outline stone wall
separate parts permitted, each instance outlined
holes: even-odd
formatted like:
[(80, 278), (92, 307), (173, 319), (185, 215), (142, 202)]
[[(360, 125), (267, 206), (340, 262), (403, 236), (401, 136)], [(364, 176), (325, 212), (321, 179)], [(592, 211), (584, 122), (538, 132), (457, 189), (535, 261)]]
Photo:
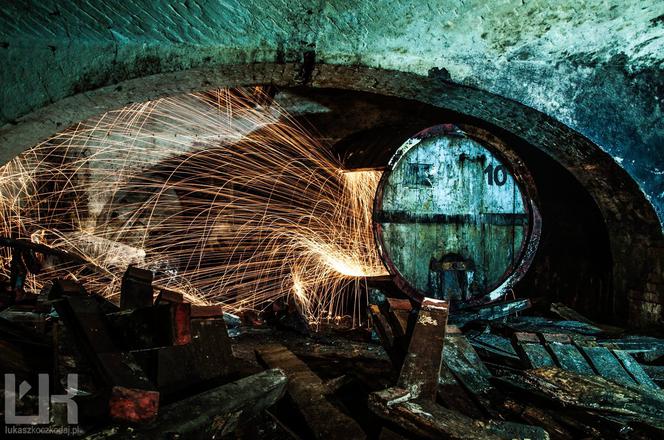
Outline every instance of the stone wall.
[(0, 161), (5, 162), (19, 152), (72, 123), (110, 109), (164, 95), (221, 86), (269, 82), (289, 86), (332, 87), (367, 91), (413, 99), (474, 116), (518, 135), (561, 162), (588, 189), (605, 217), (612, 241), (616, 290), (629, 293), (633, 310), (648, 309), (646, 322), (653, 322), (662, 302), (662, 252), (651, 244), (661, 237), (664, 214), (664, 131), (661, 108), (664, 86), (661, 70), (664, 59), (664, 3), (633, 0), (581, 1), (537, 0), (459, 1), (447, 0), (389, 1), (351, 0), (308, 0), (142, 1), (138, 0), (82, 1), (29, 0), (22, 2), (5, 1), (0, 9)]

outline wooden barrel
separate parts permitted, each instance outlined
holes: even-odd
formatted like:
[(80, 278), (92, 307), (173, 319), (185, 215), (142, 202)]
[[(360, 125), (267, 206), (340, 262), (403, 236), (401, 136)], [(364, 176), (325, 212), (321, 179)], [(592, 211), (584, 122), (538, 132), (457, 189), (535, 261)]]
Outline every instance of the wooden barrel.
[(535, 189), (528, 171), (517, 156), (489, 134), (478, 129), (469, 135), (453, 125), (440, 125), (422, 131), (405, 142), (392, 157), (384, 173), (376, 194), (374, 209), (374, 231), (381, 258), (398, 286), (406, 293), (419, 300), (425, 297), (450, 300), (467, 304), (495, 300), (508, 293), (510, 288), (524, 275), (533, 259), (539, 240), (541, 222), (535, 201)]

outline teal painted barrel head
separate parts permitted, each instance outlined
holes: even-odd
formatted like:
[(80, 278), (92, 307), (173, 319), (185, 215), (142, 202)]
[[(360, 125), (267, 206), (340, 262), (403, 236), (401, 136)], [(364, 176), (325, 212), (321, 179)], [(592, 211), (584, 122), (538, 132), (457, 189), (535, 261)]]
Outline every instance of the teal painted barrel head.
[(532, 220), (531, 205), (507, 160), (493, 148), (482, 145), (452, 126), (439, 126), (427, 130), (408, 140), (393, 156), (379, 186), (374, 207), (374, 226), (381, 256), (388, 269), (405, 291), (412, 295), (451, 300), (469, 301), (490, 295), (495, 297), (508, 289), (520, 276), (514, 275), (527, 252)]

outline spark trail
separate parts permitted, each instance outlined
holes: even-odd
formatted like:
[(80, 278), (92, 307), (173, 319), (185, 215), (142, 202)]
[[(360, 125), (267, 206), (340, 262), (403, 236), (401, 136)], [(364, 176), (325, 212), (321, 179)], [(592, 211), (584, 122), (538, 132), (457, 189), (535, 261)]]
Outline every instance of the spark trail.
[[(385, 274), (376, 251), (371, 230), (371, 207), (380, 171), (344, 172), (338, 158), (258, 89), (230, 89), (166, 98), (129, 106), (83, 122), (20, 155), (0, 169), (0, 226), (4, 237), (24, 238), (77, 254), (90, 262), (86, 266), (49, 259), (42, 261), (43, 271), (27, 280), (34, 290), (58, 275), (81, 280), (88, 289), (114, 299), (122, 273), (130, 263), (156, 271), (156, 285), (180, 291), (195, 304), (221, 304), (234, 311), (259, 308), (278, 298), (292, 296), (312, 321), (346, 312), (342, 292), (356, 292), (365, 277)], [(2, 271), (9, 273), (9, 250), (3, 248)]]

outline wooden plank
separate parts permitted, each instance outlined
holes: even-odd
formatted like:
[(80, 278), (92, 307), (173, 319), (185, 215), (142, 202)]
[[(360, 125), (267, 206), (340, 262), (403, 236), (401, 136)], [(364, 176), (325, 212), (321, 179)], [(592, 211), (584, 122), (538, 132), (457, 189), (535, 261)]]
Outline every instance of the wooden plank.
[(599, 328), (607, 334), (614, 335), (621, 335), (625, 330), (619, 327), (596, 323), (588, 318), (567, 306), (561, 303), (552, 303), (550, 309), (550, 310), (561, 318), (565, 320), (582, 322)]
[(575, 337), (580, 336), (595, 336), (603, 334), (602, 330), (592, 325), (586, 323), (575, 321), (559, 321), (537, 316), (521, 316), (517, 317), (509, 317), (505, 326), (505, 330), (511, 330), (512, 333), (516, 332), (549, 333), (564, 333), (569, 334)]
[(281, 370), (271, 369), (218, 387), (176, 402), (163, 408), (154, 424), (149, 427), (131, 432), (117, 433), (108, 437), (112, 439), (143, 439), (154, 440), (168, 438), (185, 438), (189, 439), (230, 437), (239, 425), (247, 423), (282, 397), (285, 391), (288, 379)]
[(600, 341), (597, 343), (610, 349), (615, 349), (628, 352), (633, 355), (638, 359), (647, 362), (651, 362), (655, 361), (664, 355), (664, 340), (658, 338), (641, 336), (632, 336), (621, 339), (609, 339)]
[(548, 344), (547, 347), (550, 353), (558, 366), (562, 369), (585, 375), (594, 375), (594, 372), (583, 356), (574, 345), (554, 342)]
[(493, 388), (489, 381), (492, 375), (483, 363), (473, 348), (462, 333), (454, 326), (448, 326), (448, 333), (445, 339), (445, 346), (443, 352), (443, 361), (460, 381), (472, 394), (483, 400)]
[(630, 374), (638, 384), (649, 389), (660, 391), (659, 387), (635, 360), (630, 353), (620, 350), (612, 350), (613, 354), (619, 359), (622, 365)]
[(44, 335), (47, 330), (47, 313), (41, 313), (33, 311), (34, 307), (30, 305), (28, 309), (24, 306), (19, 306), (15, 305), (6, 308), (0, 312), (0, 318), (13, 322), (21, 326), (23, 326), (38, 334)]
[(537, 333), (538, 336), (543, 344), (553, 343), (570, 344), (572, 343), (572, 339), (569, 334), (559, 333)]
[(578, 348), (586, 358), (593, 368), (600, 376), (626, 386), (632, 386), (637, 384), (636, 382), (625, 369), (615, 355), (611, 351), (604, 347), (586, 347), (582, 346)]
[(405, 352), (399, 344), (396, 345), (394, 333), (390, 324), (377, 305), (372, 304), (369, 309), (370, 314), (374, 328), (380, 339), (383, 347), (395, 369), (399, 370), (403, 362), (405, 356)]
[(398, 381), (398, 386), (409, 390), (412, 396), (435, 400), (440, 372), (448, 312), (448, 302), (426, 298), (422, 302), (410, 341), (408, 352), (405, 357)]
[(490, 321), (500, 319), (527, 309), (531, 307), (531, 303), (529, 299), (519, 299), (498, 303), (494, 303), (480, 307), (469, 309), (465, 309), (451, 316), (450, 322), (461, 327), (472, 321)]
[(309, 369), (307, 365), (286, 348), (278, 343), (259, 347), (256, 352), (261, 361), (271, 368), (279, 368), (284, 371), (289, 380), (287, 388), (289, 394), (295, 402), (310, 428), (314, 433), (317, 439), (359, 439), (367, 437), (356, 421), (344, 414), (327, 400), (326, 395), (328, 390), (322, 380)]
[(522, 361), (524, 367), (530, 369), (535, 368), (552, 367), (556, 365), (555, 361), (544, 346), (540, 344), (538, 335), (534, 333), (522, 332), (515, 332), (512, 336), (512, 344)]
[(473, 347), (482, 359), (495, 364), (502, 365), (513, 368), (522, 368), (523, 363), (511, 343), (509, 339), (489, 333), (483, 332), (476, 333), (470, 332), (465, 334)]
[(660, 365), (639, 365), (647, 375), (656, 384), (661, 387), (664, 385), (664, 366)]
[(369, 399), (369, 406), (372, 411), (389, 422), (407, 430), (411, 434), (419, 438), (434, 439), (488, 439), (512, 439), (517, 438), (539, 440), (548, 439), (548, 435), (542, 428), (514, 423), (504, 422), (475, 420), (450, 409), (445, 408), (427, 399), (407, 399), (410, 394), (407, 390), (397, 387), (370, 394)]
[[(520, 374), (506, 374), (496, 380), (532, 396), (548, 399), (559, 407), (574, 410), (574, 416), (601, 427), (600, 417), (621, 420), (623, 425), (620, 431), (627, 432), (632, 429), (643, 432), (641, 428), (646, 427), (646, 432), (659, 433), (658, 439), (664, 432), (664, 393), (638, 387), (625, 387), (596, 375), (584, 375), (557, 368), (526, 370)], [(637, 438), (647, 438), (642, 436)]]
[(543, 345), (525, 343), (527, 344), (521, 344), (516, 348), (520, 353), (521, 359), (524, 361), (526, 368), (535, 368), (552, 367), (556, 365), (555, 361), (547, 350)]

